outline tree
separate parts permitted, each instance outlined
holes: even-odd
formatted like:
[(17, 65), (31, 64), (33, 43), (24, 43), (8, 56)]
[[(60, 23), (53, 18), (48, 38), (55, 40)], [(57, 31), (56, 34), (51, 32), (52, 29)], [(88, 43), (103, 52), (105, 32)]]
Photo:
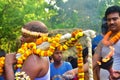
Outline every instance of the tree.
[(67, 28), (80, 28), (84, 30), (87, 29), (92, 29), (100, 33), (101, 20), (104, 15), (104, 12), (107, 7), (111, 5), (116, 5), (114, 4), (120, 5), (120, 1), (118, 0), (0, 0), (0, 48), (4, 49), (7, 52), (16, 51), (17, 49), (16, 39), (18, 43), (20, 41), (18, 41), (18, 40), (20, 36), (21, 26), (30, 21), (35, 20), (39, 20), (43, 22), (48, 26), (49, 30), (57, 29), (62, 28), (62, 29)]
[(21, 31), (20, 33), (21, 26), (30, 21), (35, 20), (39, 20), (44, 22), (48, 24), (47, 21), (48, 20), (52, 17), (51, 16), (55, 15), (57, 13), (53, 10), (48, 11), (44, 10), (49, 6), (44, 0), (0, 0), (1, 4), (0, 2), (0, 24), (1, 22), (0, 27), (0, 48), (6, 49), (4, 50), (7, 52), (15, 51), (18, 44), (16, 46), (16, 38), (17, 40), (20, 36)]

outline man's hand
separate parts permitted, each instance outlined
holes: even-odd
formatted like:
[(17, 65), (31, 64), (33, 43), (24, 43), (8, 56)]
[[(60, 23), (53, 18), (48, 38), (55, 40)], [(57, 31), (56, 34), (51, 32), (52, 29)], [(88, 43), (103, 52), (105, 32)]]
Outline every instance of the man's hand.
[(11, 54), (6, 54), (5, 59), (5, 65), (12, 65), (16, 63), (17, 62), (16, 58), (16, 54), (14, 53), (9, 53)]
[(71, 70), (70, 70), (64, 73), (63, 76), (68, 79), (73, 79), (76, 75), (75, 70), (73, 69)]
[(13, 65), (17, 62), (16, 58), (16, 54), (14, 53), (15, 54), (11, 53), (10, 54), (6, 54), (5, 59), (5, 80), (14, 80), (14, 74)]
[(111, 79), (111, 80), (114, 79), (112, 80), (116, 79), (119, 79), (120, 77), (120, 71), (114, 70), (112, 74), (110, 75)]

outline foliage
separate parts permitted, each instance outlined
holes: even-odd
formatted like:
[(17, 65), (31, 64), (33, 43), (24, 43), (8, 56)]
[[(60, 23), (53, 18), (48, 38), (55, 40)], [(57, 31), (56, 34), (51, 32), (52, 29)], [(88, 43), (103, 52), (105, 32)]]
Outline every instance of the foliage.
[(15, 51), (18, 44), (16, 46), (16, 39), (19, 38), (20, 34), (20, 32), (21, 26), (30, 21), (35, 20), (39, 20), (44, 22), (48, 22), (46, 21), (49, 20), (51, 16), (55, 15), (57, 13), (53, 10), (51, 10), (48, 12), (45, 11), (45, 8), (49, 6), (48, 4), (43, 1), (45, 0), (0, 0), (1, 4), (0, 2), (0, 24), (1, 22), (0, 27), (0, 48), (3, 48), (6, 52)]
[(107, 7), (115, 4), (120, 5), (120, 1), (118, 0), (0, 0), (0, 48), (4, 49), (7, 52), (16, 51), (18, 47), (16, 46), (19, 45), (19, 41), (18, 40), (20, 36), (20, 30), (22, 26), (23, 25), (28, 22), (34, 20), (39, 20), (43, 22), (48, 26), (49, 30), (58, 29), (63, 28), (61, 29), (70, 28), (82, 28), (83, 30), (86, 29), (91, 29), (95, 30), (100, 33), (101, 19), (104, 15), (104, 12)]

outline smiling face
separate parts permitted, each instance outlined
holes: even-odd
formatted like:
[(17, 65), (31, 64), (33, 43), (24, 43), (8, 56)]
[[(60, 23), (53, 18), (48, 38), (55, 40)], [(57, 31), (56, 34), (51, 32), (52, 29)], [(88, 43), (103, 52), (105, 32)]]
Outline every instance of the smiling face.
[(107, 15), (107, 22), (109, 29), (110, 30), (114, 32), (116, 32), (120, 31), (120, 16), (118, 12), (114, 12)]

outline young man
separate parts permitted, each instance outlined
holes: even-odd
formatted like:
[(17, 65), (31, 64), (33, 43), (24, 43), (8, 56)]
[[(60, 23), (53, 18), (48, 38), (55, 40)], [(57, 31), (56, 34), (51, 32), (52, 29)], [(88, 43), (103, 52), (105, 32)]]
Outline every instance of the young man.
[[(94, 69), (97, 65), (98, 67), (98, 65), (97, 61), (101, 61), (101, 58), (105, 57), (106, 56), (107, 56), (110, 51), (110, 46), (114, 47), (114, 55), (112, 56), (113, 58), (113, 66), (112, 64), (112, 60), (110, 63), (106, 63), (106, 66), (103, 67), (106, 67), (109, 72), (111, 77), (110, 77), (111, 79), (120, 80), (120, 75), (119, 73), (120, 69), (120, 65), (119, 67), (120, 63), (120, 39), (119, 41), (120, 35), (120, 6), (110, 6), (112, 7), (108, 7), (105, 13), (105, 17), (107, 22), (108, 30), (108, 34), (107, 32), (103, 39), (98, 45), (96, 49), (95, 53), (93, 57), (93, 67)], [(78, 73), (77, 68), (73, 70), (66, 73), (73, 74), (71, 73), (75, 72), (73, 75)], [(87, 62), (84, 66), (84, 70), (85, 72), (88, 71), (88, 64)], [(118, 71), (115, 71), (116, 70)]]
[[(40, 57), (37, 55), (33, 54), (31, 55), (25, 60), (21, 69), (21, 71), (23, 71), (29, 76), (31, 80), (50, 80), (50, 69), (49, 58), (47, 57)], [(39, 21), (34, 21), (30, 22), (26, 24), (22, 27), (22, 33), (21, 42), (23, 45), (26, 41), (27, 43), (31, 42), (35, 42), (36, 40), (37, 39), (41, 37), (42, 36), (47, 36), (48, 34), (48, 30), (45, 24)], [(6, 58), (5, 61), (5, 70), (6, 80), (13, 80), (15, 79), (14, 75), (13, 64), (16, 63), (15, 54), (7, 54), (5, 58)]]
[[(62, 51), (61, 51), (57, 48), (56, 48), (54, 53), (53, 53), (52, 57), (54, 61), (54, 62), (50, 64), (50, 76), (51, 80), (62, 80), (56, 76), (60, 76), (59, 75), (61, 76), (62, 75), (67, 71), (72, 69), (72, 65), (68, 62), (62, 61), (63, 56), (62, 53), (63, 55)], [(57, 78), (56, 79), (56, 77), (57, 77)]]

